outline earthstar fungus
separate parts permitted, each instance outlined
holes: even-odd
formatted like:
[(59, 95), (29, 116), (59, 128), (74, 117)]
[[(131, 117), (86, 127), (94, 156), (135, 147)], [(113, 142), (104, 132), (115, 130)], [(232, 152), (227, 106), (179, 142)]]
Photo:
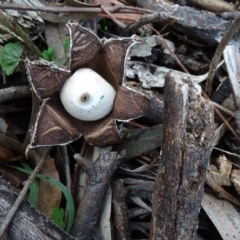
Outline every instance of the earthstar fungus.
[[(34, 91), (42, 101), (35, 124), (32, 129), (32, 138), (30, 143), (30, 147), (67, 144), (83, 135), (88, 142), (97, 146), (105, 146), (120, 141), (121, 137), (116, 122), (119, 121), (127, 121), (145, 115), (149, 110), (149, 100), (143, 95), (125, 87), (123, 81), (127, 53), (130, 46), (135, 43), (134, 39), (128, 38), (101, 40), (93, 33), (88, 29), (82, 27), (77, 23), (68, 23), (67, 25), (70, 31), (70, 37), (71, 41), (69, 66), (65, 68), (60, 68), (54, 64), (46, 61), (42, 59), (34, 61), (27, 60), (26, 64), (29, 81)], [(111, 85), (109, 89), (114, 88), (115, 95), (109, 98), (110, 106), (112, 101), (113, 109), (108, 109), (107, 113), (96, 120), (81, 112), (81, 105), (78, 113), (70, 114), (63, 106), (61, 99), (68, 99), (72, 94), (68, 93), (62, 97), (70, 89), (64, 90), (69, 80), (75, 78), (76, 74), (83, 71), (96, 72), (102, 79), (107, 81), (106, 85)], [(79, 101), (87, 100), (93, 96), (81, 91), (84, 87), (93, 88), (93, 81), (85, 75), (77, 77), (79, 84)], [(99, 96), (103, 98), (107, 95), (108, 87), (103, 86), (102, 91)], [(78, 84), (76, 80), (73, 88), (77, 88)], [(99, 104), (96, 108), (100, 115)], [(85, 118), (80, 117), (82, 114), (88, 116)], [(97, 89), (102, 88), (98, 86)], [(78, 115), (80, 119), (77, 119)]]

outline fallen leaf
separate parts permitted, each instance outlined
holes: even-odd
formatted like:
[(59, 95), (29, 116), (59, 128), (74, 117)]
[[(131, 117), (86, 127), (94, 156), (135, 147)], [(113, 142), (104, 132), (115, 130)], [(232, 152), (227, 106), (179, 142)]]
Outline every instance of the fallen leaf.
[(131, 131), (128, 137), (124, 138), (120, 143), (114, 145), (113, 149), (115, 150), (113, 151), (121, 151), (125, 149), (126, 151), (126, 155), (125, 159), (131, 159), (145, 152), (147, 152), (160, 146), (162, 141), (162, 125), (159, 125), (145, 129), (139, 129)]
[(216, 161), (217, 166), (211, 164), (209, 168), (209, 171), (213, 179), (221, 186), (231, 186), (230, 176), (232, 168), (232, 163), (224, 156), (226, 155), (220, 155), (218, 159)]
[(202, 202), (202, 206), (205, 211), (217, 229), (220, 235), (222, 236), (223, 240), (227, 240), (240, 239), (240, 215), (237, 211), (233, 206), (233, 205), (228, 202), (224, 200), (217, 199), (217, 198), (210, 194), (205, 192), (203, 198)]
[[(61, 190), (54, 184), (46, 181), (40, 178), (39, 183), (39, 195), (37, 204), (37, 208), (44, 214), (49, 217), (51, 217), (54, 207), (59, 207), (62, 195)], [(42, 170), (42, 174), (46, 176), (50, 177), (59, 181), (59, 175), (55, 167), (54, 160), (53, 158), (48, 158), (44, 163)]]

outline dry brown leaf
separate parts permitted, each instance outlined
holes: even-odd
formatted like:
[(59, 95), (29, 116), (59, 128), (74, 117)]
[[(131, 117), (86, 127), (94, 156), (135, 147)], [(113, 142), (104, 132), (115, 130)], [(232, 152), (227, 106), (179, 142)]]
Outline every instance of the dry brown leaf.
[(209, 170), (210, 174), (215, 181), (217, 183), (221, 186), (231, 186), (230, 176), (232, 168), (232, 163), (224, 156), (226, 155), (220, 155), (218, 159), (216, 160), (217, 166), (216, 166), (212, 164), (210, 165)]
[[(61, 190), (55, 185), (47, 181), (40, 179), (39, 182), (39, 194), (37, 204), (37, 208), (45, 215), (49, 217), (51, 216), (53, 208), (58, 206), (59, 208), (62, 195)], [(50, 177), (56, 180), (59, 180), (59, 176), (58, 172), (55, 167), (54, 160), (53, 158), (49, 158), (45, 160), (42, 170), (42, 174), (46, 176)]]

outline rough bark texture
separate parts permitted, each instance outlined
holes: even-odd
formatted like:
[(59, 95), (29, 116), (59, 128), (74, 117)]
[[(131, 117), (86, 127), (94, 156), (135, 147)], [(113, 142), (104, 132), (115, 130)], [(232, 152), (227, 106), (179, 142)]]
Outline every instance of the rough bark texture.
[(162, 2), (149, 0), (132, 0), (131, 3), (140, 6), (144, 8), (150, 8), (158, 13), (144, 15), (140, 18), (138, 22), (135, 22), (124, 29), (124, 35), (133, 34), (140, 27), (148, 23), (152, 22), (156, 22), (164, 26), (169, 23), (172, 23), (168, 26), (175, 32), (181, 36), (186, 35), (190, 41), (195, 41), (211, 45), (215, 45), (218, 43), (217, 39), (223, 34), (225, 33), (231, 22), (223, 19), (213, 14), (206, 11), (200, 11), (191, 7), (185, 6), (174, 5), (170, 6), (171, 5)]
[(119, 154), (116, 152), (111, 152), (111, 147), (107, 147), (102, 149), (100, 155), (96, 161), (91, 165), (82, 158), (78, 156), (75, 157), (84, 168), (88, 176), (88, 180), (85, 192), (83, 198), (79, 204), (71, 234), (79, 240), (87, 240), (100, 239), (95, 237), (97, 233), (97, 226), (104, 202), (106, 193), (110, 182), (115, 171), (119, 165), (125, 153), (123, 151)]
[[(59, 228), (49, 219), (44, 216), (38, 212), (27, 202), (23, 202), (17, 212), (14, 216), (7, 230), (1, 240), (51, 240), (71, 240), (75, 239)], [(10, 185), (1, 178), (0, 179), (0, 225), (2, 221), (3, 223), (4, 218), (14, 202), (17, 197), (17, 194)]]
[(116, 240), (130, 240), (131, 238), (130, 230), (129, 225), (127, 211), (126, 196), (127, 192), (126, 189), (123, 184), (123, 181), (119, 180), (120, 181), (115, 181), (113, 184), (113, 205), (114, 221), (115, 229), (114, 231)]
[(198, 215), (202, 198), (207, 166), (209, 162), (211, 149), (211, 140), (214, 130), (213, 128), (214, 120), (213, 106), (201, 97), (201, 91), (199, 86), (193, 85), (191, 81), (174, 79), (169, 75), (166, 80), (165, 93), (164, 126), (162, 152), (162, 156), (160, 160), (158, 174), (156, 180), (153, 198), (153, 206), (151, 228), (151, 240), (167, 239), (176, 240), (190, 240), (195, 239), (198, 220)]

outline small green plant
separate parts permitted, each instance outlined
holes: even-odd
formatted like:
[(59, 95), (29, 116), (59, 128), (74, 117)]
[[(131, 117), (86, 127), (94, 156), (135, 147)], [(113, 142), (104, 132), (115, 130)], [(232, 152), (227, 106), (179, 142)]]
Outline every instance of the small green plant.
[[(13, 43), (8, 43), (3, 46), (0, 53), (0, 64), (3, 70), (6, 74), (7, 76), (12, 75), (21, 60), (21, 56), (23, 52), (24, 48), (24, 45), (20, 42), (17, 42)], [(48, 61), (55, 61), (56, 59), (55, 55), (55, 51), (53, 47), (48, 47), (48, 49), (43, 51), (41, 55), (42, 58)], [(63, 43), (64, 52), (66, 56), (64, 60), (64, 64), (65, 66), (68, 62), (68, 53), (70, 46), (70, 39), (69, 37), (65, 38), (65, 39)]]
[(3, 70), (6, 74), (8, 76), (12, 74), (16, 68), (19, 63), (20, 59), (21, 61), (21, 56), (24, 48), (23, 44), (19, 42), (14, 42), (16, 43), (8, 43), (4, 45), (0, 54), (0, 58), (1, 66)]
[(48, 61), (54, 61), (55, 59), (55, 51), (53, 47), (48, 47), (48, 49), (43, 51), (42, 54), (42, 58)]
[[(73, 224), (75, 211), (74, 202), (71, 194), (67, 188), (60, 182), (52, 178), (45, 176), (41, 174), (37, 174), (36, 178), (42, 179), (51, 183), (55, 184), (63, 193), (66, 199), (66, 202), (68, 210), (68, 220), (66, 226), (66, 232), (69, 232)], [(33, 171), (22, 167), (13, 166), (5, 163), (3, 164), (14, 169), (16, 169), (29, 175), (31, 175), (32, 172)], [(59, 212), (57, 215), (59, 216)]]
[(55, 223), (56, 224), (61, 228), (64, 229), (65, 225), (65, 223), (63, 219), (64, 219), (64, 210), (63, 208), (59, 208), (55, 207), (52, 212), (51, 218)]

